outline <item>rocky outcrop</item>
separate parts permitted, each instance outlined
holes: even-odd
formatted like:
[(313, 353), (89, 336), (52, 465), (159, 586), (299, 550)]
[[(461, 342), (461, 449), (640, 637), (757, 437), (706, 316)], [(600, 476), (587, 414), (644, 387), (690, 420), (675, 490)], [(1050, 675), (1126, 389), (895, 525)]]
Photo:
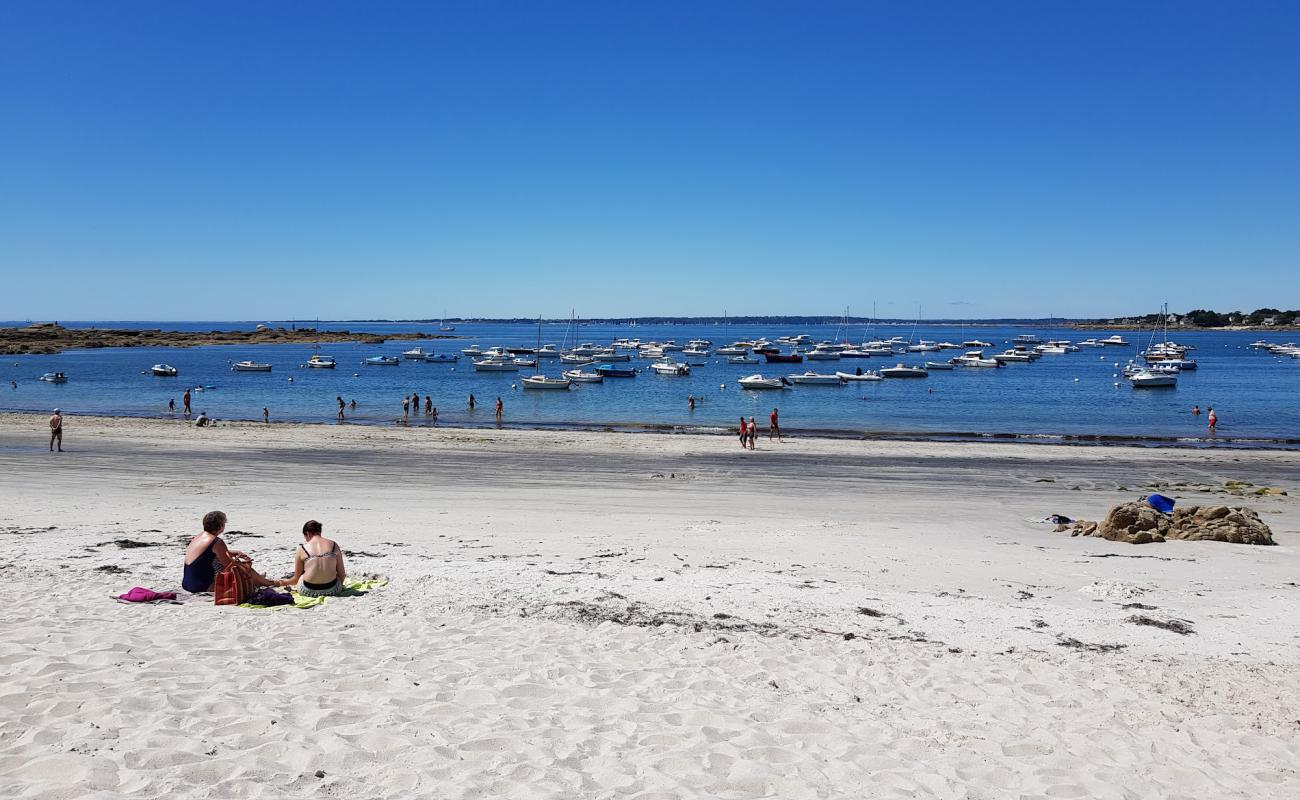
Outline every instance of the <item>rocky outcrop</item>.
[(1161, 542), (1171, 539), (1202, 541), (1219, 541), (1239, 544), (1274, 545), (1270, 529), (1254, 510), (1241, 507), (1217, 506), (1194, 506), (1176, 509), (1172, 515), (1163, 514), (1141, 502), (1127, 502), (1113, 507), (1102, 522), (1080, 520), (1067, 527), (1073, 536), (1096, 536), (1110, 540), (1138, 544)]

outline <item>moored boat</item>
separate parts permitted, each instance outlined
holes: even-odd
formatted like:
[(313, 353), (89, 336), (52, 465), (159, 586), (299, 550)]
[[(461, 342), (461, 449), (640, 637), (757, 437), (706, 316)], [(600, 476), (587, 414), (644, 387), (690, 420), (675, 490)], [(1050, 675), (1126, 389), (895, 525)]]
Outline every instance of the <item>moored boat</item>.
[(232, 364), (231, 371), (250, 372), (268, 372), (272, 371), (272, 364), (255, 362), (250, 360), (245, 360)]
[(873, 381), (879, 381), (884, 379), (878, 373), (871, 371), (857, 371), (853, 373), (849, 373), (838, 371), (835, 374), (842, 380), (848, 382)]
[(422, 347), (417, 346), (402, 353), (402, 357), (408, 360), (425, 360), (426, 354)]
[(579, 369), (562, 372), (563, 376), (576, 383), (599, 383), (603, 382), (603, 376), (597, 372), (591, 371), (586, 371)]
[(801, 385), (842, 385), (844, 381), (835, 373), (828, 374), (820, 373), (810, 370), (800, 374), (792, 374), (786, 377), (790, 382)]
[(431, 363), (457, 363), (459, 359), (459, 356), (454, 354), (438, 354), (430, 353), (425, 356), (425, 361)]
[(167, 377), (175, 377), (179, 374), (177, 368), (168, 364), (160, 363), (152, 366), (150, 370), (154, 376)]
[(336, 368), (336, 360), (331, 356), (316, 354), (309, 359), (306, 366), (310, 368), (316, 368), (331, 369)]
[(378, 366), (399, 366), (400, 360), (395, 356), (379, 355), (381, 356), (374, 356), (364, 359), (365, 365)]
[(737, 382), (740, 387), (744, 389), (755, 390), (777, 390), (785, 388), (788, 384), (781, 378), (769, 378), (765, 377), (760, 374), (755, 374), (746, 377), (740, 378)]
[(878, 371), (882, 377), (889, 378), (924, 378), (928, 376), (928, 371), (922, 367), (906, 366), (899, 362), (895, 367), (884, 368)]
[(51, 383), (65, 383), (69, 380), (64, 372), (50, 372), (42, 375), (38, 380)]
[(632, 378), (636, 376), (636, 369), (629, 364), (628, 365), (607, 363), (603, 363), (594, 367), (595, 371), (603, 377), (615, 378)]
[(540, 374), (536, 374), (522, 378), (521, 383), (524, 389), (539, 390), (564, 390), (570, 387), (571, 382), (568, 377), (556, 378), (551, 378)]

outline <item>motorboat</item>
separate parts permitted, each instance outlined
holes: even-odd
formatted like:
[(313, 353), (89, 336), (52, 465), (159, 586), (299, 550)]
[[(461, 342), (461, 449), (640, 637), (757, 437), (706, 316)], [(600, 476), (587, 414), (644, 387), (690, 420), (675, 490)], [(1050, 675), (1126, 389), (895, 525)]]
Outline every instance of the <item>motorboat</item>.
[(686, 351), (683, 351), (683, 357), (686, 363), (691, 366), (702, 366), (709, 363), (708, 359), (707, 350), (705, 355), (691, 354)]
[(993, 347), (992, 343), (987, 342), (975, 339), (964, 341), (960, 344), (964, 347), (971, 348), (984, 348)]
[(738, 379), (737, 383), (742, 389), (757, 390), (776, 390), (786, 388), (787, 382), (780, 378), (767, 378), (759, 374), (756, 374)]
[(563, 376), (573, 382), (578, 383), (599, 383), (603, 382), (603, 376), (596, 372), (590, 372), (577, 369), (563, 372)]
[(688, 341), (686, 350), (703, 350), (708, 351), (712, 346), (712, 341), (705, 339), (693, 339)]
[(575, 355), (593, 355), (602, 349), (591, 343), (582, 343), (572, 349), (570, 352)]
[(534, 355), (539, 348), (523, 346), (519, 346), (515, 347), (510, 347), (506, 348), (506, 352), (511, 355)]
[(163, 363), (152, 365), (150, 371), (154, 376), (167, 377), (175, 377), (179, 374), (176, 367)]
[(632, 356), (629, 352), (620, 352), (611, 348), (600, 350), (588, 357), (592, 361), (598, 360), (604, 362), (609, 361), (611, 362), (616, 361), (627, 362), (631, 360)]
[(1158, 359), (1147, 359), (1149, 364), (1168, 364), (1177, 366), (1180, 371), (1192, 371), (1197, 369), (1197, 363), (1194, 359), (1190, 359), (1173, 357)]
[(1021, 334), (1014, 337), (1013, 342), (1017, 344), (1032, 345), (1042, 344), (1043, 340), (1037, 334)]
[(1025, 351), (1008, 350), (999, 354), (995, 354), (992, 358), (1002, 363), (1029, 363), (1034, 360), (1032, 356)]
[(335, 357), (317, 354), (312, 356), (307, 363), (308, 368), (329, 369), (337, 368)]
[(1089, 347), (1091, 348), (1104, 347), (1105, 345), (1094, 338), (1089, 338), (1078, 342), (1078, 347)]
[(531, 358), (523, 357), (517, 357), (512, 360), (515, 365), (519, 367), (537, 367), (537, 361), (536, 357)]
[(503, 346), (495, 346), (482, 351), (481, 355), (485, 358), (494, 359), (503, 359), (507, 358), (511, 355)]
[[(789, 354), (765, 352), (763, 355), (767, 363), (802, 363), (803, 359), (802, 355), (795, 353), (789, 353)], [(753, 352), (759, 352), (757, 349)]]
[(431, 363), (457, 363), (459, 359), (459, 356), (454, 354), (435, 354), (431, 353), (426, 355), (425, 361)]
[(1152, 372), (1148, 370), (1142, 370), (1128, 377), (1134, 388), (1151, 388), (1176, 387), (1178, 378), (1177, 374), (1164, 374)]
[(1041, 344), (1034, 347), (1034, 350), (1043, 354), (1050, 354), (1055, 355), (1060, 354), (1064, 354), (1068, 351), (1063, 346), (1052, 344)]
[(402, 357), (408, 360), (426, 360), (426, 354), (422, 347), (417, 346), (402, 353)]
[(971, 367), (994, 368), (1002, 366), (1001, 362), (994, 358), (985, 358), (982, 350), (972, 350), (953, 360), (958, 364), (965, 367)]
[(396, 366), (400, 364), (400, 360), (395, 356), (379, 355), (381, 356), (374, 356), (364, 359), (365, 365), (378, 366)]
[(710, 349), (706, 346), (691, 346), (681, 351), (684, 357), (707, 358), (710, 354)]
[(571, 353), (565, 353), (560, 356), (561, 364), (584, 365), (593, 363), (595, 359), (590, 355), (583, 355)]
[(1126, 347), (1130, 344), (1120, 335), (1117, 334), (1098, 340), (1099, 344), (1103, 346), (1117, 346)]
[(550, 378), (540, 374), (524, 377), (521, 382), (524, 389), (541, 390), (565, 390), (569, 388), (571, 384), (570, 379), (566, 377), (556, 378)]
[(874, 353), (864, 349), (850, 347), (840, 352), (841, 359), (857, 359), (870, 358)]
[(878, 371), (883, 378), (924, 378), (928, 376), (928, 370), (923, 367), (907, 366), (899, 362), (895, 367), (884, 368)]
[(485, 358), (478, 360), (472, 362), (475, 371), (492, 372), (517, 372), (520, 366), (515, 364), (513, 359), (497, 357), (499, 358)]
[(560, 353), (554, 344), (546, 344), (537, 349), (536, 356), (539, 358), (558, 358)]
[(675, 340), (670, 340), (660, 345), (660, 349), (664, 352), (679, 352), (683, 350), (684, 346), (676, 344)]
[(483, 352), (476, 343), (469, 347), (461, 350), (461, 354), (468, 357), (476, 357), (482, 355)]
[(916, 344), (906, 346), (908, 352), (932, 352), (937, 351), (941, 348), (933, 341), (922, 340)]
[(805, 358), (810, 361), (823, 361), (840, 360), (841, 356), (842, 350), (832, 345), (823, 343), (817, 345), (814, 349), (804, 354)]
[(838, 371), (834, 374), (843, 381), (851, 382), (868, 381), (878, 381), (883, 380), (882, 376), (875, 372), (871, 371), (849, 373)]
[(666, 354), (664, 350), (658, 345), (648, 345), (643, 347), (637, 352), (640, 358), (656, 360), (663, 358)]
[(674, 362), (668, 359), (653, 363), (650, 367), (656, 374), (678, 376), (688, 376), (690, 373), (690, 366), (683, 362)]
[(842, 385), (843, 381), (836, 373), (828, 374), (818, 373), (811, 370), (801, 374), (792, 374), (787, 377), (790, 382), (801, 385)]
[(42, 375), (38, 380), (51, 383), (66, 383), (68, 380), (64, 372), (50, 372)]
[(960, 349), (963, 345), (945, 341), (937, 343), (937, 347), (941, 350), (950, 350)]
[(759, 359), (743, 353), (739, 355), (733, 355), (727, 359), (727, 363), (734, 364), (756, 364), (760, 363)]
[(272, 365), (268, 363), (260, 363), (249, 360), (239, 361), (231, 365), (232, 371), (247, 372), (268, 372), (272, 371)]
[(594, 367), (595, 371), (603, 377), (618, 378), (632, 378), (636, 376), (636, 369), (629, 364), (625, 365), (621, 364), (603, 363)]
[(926, 361), (924, 365), (928, 371), (941, 370), (951, 370), (955, 369), (955, 365), (954, 360), (949, 360), (947, 361)]
[(733, 344), (725, 347), (717, 348), (716, 354), (722, 356), (729, 356), (744, 355), (750, 352), (751, 347), (744, 347)]

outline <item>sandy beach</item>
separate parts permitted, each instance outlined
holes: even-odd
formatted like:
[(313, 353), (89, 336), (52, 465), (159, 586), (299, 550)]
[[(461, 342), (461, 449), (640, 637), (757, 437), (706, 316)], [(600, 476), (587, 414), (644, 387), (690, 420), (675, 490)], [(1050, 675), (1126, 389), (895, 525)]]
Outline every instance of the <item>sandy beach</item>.
[[(0, 626), (0, 797), (176, 797), (859, 798), (1289, 798), (1300, 796), (1300, 466), (1292, 452), (786, 438), (744, 453), (730, 436), (231, 423), (204, 430), (179, 421), (69, 417), (63, 454), (47, 453), (44, 416), (0, 413), (0, 569), (7, 607)], [(350, 571), (387, 577), (387, 587), (306, 610), (225, 608), (183, 592), (181, 605), (127, 606), (109, 598), (134, 586), (178, 590), (183, 546), (212, 508), (230, 514), (228, 540), (273, 577), (289, 573), (302, 522), (314, 516), (345, 546)], [(1157, 488), (1186, 504), (1249, 505), (1272, 527), (1277, 547), (1177, 541), (1136, 546), (1054, 532), (1048, 514), (1091, 519)], [(1290, 494), (1240, 497), (1226, 491), (1229, 480), (1280, 488)], [(1183, 622), (1186, 634), (1136, 622), (1139, 618)]]

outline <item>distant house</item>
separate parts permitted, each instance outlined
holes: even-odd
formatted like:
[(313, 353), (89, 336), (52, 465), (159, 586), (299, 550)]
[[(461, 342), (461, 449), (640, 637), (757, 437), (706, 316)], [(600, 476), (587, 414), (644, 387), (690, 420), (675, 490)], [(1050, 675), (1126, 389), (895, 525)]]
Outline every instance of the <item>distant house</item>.
[(1277, 325), (1279, 320), (1274, 316), (1269, 317), (1265, 318), (1261, 321), (1262, 326), (1272, 327)]

